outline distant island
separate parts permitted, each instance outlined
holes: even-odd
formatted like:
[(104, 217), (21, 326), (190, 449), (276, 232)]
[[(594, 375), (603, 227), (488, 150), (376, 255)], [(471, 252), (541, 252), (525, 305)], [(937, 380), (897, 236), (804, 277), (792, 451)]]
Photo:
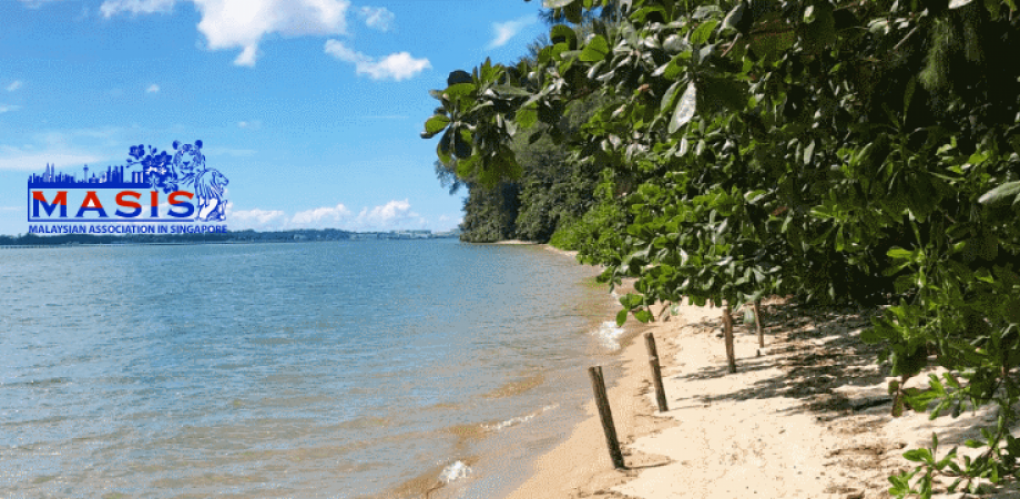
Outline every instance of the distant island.
[(284, 231), (262, 232), (249, 229), (241, 231), (229, 231), (225, 233), (181, 234), (92, 235), (88, 234), (66, 234), (47, 236), (32, 234), (13, 236), (0, 235), (0, 249), (6, 248), (40, 246), (85, 245), (167, 244), (228, 244), (306, 242), (377, 239), (418, 240), (422, 239), (455, 238), (460, 236), (460, 229), (435, 233), (429, 230), (400, 230), (384, 232), (353, 232), (336, 229), (303, 229)]

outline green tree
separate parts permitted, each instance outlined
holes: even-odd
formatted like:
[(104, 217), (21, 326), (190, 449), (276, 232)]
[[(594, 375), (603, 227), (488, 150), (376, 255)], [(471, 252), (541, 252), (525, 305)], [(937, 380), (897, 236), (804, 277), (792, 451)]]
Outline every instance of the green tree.
[[(920, 373), (931, 354), (951, 372), (924, 390), (904, 390), (902, 382), (890, 386), (896, 414), (908, 406), (938, 414), (993, 403), (1000, 405), (998, 424), (976, 445), (986, 450), (978, 459), (957, 463), (952, 452), (936, 460), (937, 444), (906, 453), (919, 468), (892, 478), (894, 495), (931, 496), (934, 474), (957, 476), (959, 485), (974, 489), (981, 479), (1019, 478), (1020, 445), (1008, 431), (1018, 420), (1012, 408), (1020, 399), (1016, 367), (1020, 361), (1020, 202), (1020, 65), (1015, 61), (1020, 35), (1014, 0), (824, 1), (634, 0), (623, 5), (618, 23), (593, 22), (584, 37), (569, 25), (552, 26), (548, 43), (534, 58), (507, 68), (487, 61), (472, 72), (453, 72), (446, 90), (437, 92), (443, 107), (426, 124), (427, 135), (443, 134), (436, 151), (457, 164), (457, 176), (490, 185), (521, 177), (522, 169), (512, 145), (517, 135), (536, 130), (570, 152), (572, 161), (608, 164), (626, 226), (618, 240), (589, 241), (583, 256), (606, 265), (605, 280), (636, 277), (635, 293), (620, 298), (625, 310), (644, 322), (652, 319), (648, 306), (658, 301), (738, 304), (775, 292), (821, 301), (857, 300), (890, 304), (863, 339), (888, 345), (882, 358), (903, 381)], [(600, 0), (547, 0), (545, 4), (571, 23), (582, 23), (585, 12), (607, 5)], [(600, 107), (573, 135), (558, 124), (570, 106), (595, 98)]]

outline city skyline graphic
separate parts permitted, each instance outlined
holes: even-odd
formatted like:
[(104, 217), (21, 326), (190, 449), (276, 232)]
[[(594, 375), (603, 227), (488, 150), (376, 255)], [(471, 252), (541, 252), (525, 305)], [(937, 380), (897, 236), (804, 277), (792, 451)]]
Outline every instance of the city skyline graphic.
[(101, 176), (96, 176), (96, 171), (91, 171), (93, 176), (89, 177), (89, 168), (87, 164), (83, 166), (82, 179), (75, 175), (56, 171), (55, 165), (46, 164), (43, 175), (36, 173), (29, 176), (28, 185), (40, 188), (108, 188), (113, 189), (117, 188), (146, 189), (152, 188), (151, 184), (145, 177), (144, 172), (140, 171), (126, 172), (130, 174), (130, 180), (125, 180), (125, 166), (108, 166), (105, 172), (99, 170)]

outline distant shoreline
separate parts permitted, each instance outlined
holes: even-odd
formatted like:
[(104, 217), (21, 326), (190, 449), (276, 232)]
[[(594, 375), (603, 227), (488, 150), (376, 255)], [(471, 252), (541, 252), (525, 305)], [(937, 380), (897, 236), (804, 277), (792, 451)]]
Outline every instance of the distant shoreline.
[(459, 238), (459, 232), (403, 231), (377, 232), (351, 232), (333, 229), (315, 230), (308, 229), (291, 231), (269, 232), (244, 231), (220, 233), (180, 234), (169, 235), (163, 234), (112, 235), (70, 234), (43, 236), (32, 234), (16, 236), (0, 236), (0, 249), (23, 249), (57, 247), (99, 246), (156, 245), (236, 244), (324, 242), (368, 240), (418, 240)]

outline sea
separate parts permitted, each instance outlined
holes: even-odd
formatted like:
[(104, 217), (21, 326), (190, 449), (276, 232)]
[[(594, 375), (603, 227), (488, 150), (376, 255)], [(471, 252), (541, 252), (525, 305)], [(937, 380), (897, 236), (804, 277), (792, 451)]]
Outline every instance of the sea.
[(593, 280), (598, 271), (540, 246), (467, 244), (450, 239), (253, 244), (80, 246), (0, 251), (0, 498), (410, 498), (414, 497), (499, 498), (514, 490), (532, 472), (533, 460), (567, 438), (591, 397), (586, 367), (604, 365), (609, 381), (619, 369), (616, 352), (623, 331), (605, 320), (613, 315), (615, 299)]

